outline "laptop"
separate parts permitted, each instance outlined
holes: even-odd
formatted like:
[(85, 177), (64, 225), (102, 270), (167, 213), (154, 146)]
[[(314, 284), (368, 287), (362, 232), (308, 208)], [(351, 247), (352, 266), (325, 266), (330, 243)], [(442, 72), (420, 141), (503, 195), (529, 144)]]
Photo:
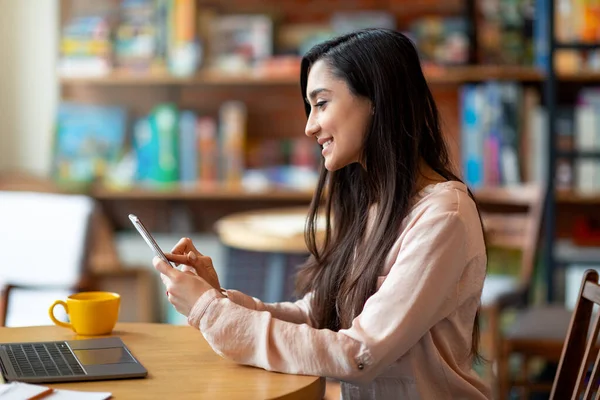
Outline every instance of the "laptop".
[(147, 371), (131, 353), (119, 337), (108, 337), (83, 340), (54, 341), (46, 342), (8, 343), (0, 344), (0, 366), (2, 375), (6, 381), (16, 381), (34, 383), (87, 381), (147, 377)]

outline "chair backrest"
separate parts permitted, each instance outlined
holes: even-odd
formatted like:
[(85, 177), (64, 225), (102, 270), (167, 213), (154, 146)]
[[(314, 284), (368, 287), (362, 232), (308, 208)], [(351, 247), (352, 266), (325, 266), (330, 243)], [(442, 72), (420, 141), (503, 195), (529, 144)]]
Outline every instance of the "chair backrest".
[[(50, 305), (56, 300), (65, 300), (70, 295), (81, 290), (77, 287), (60, 288), (48, 287), (29, 287), (25, 288), (19, 287), (14, 287), (9, 285), (4, 289), (5, 297), (3, 304), (4, 326), (9, 327), (38, 326), (52, 324), (48, 311)], [(63, 307), (54, 307), (54, 314), (59, 320), (68, 321), (68, 317)]]
[(0, 191), (0, 253), (2, 257), (0, 263), (0, 281), (13, 285), (24, 286), (50, 286), (63, 287), (77, 285), (84, 270), (90, 222), (94, 208), (94, 201), (88, 196), (30, 192)]
[[(600, 289), (598, 272), (590, 269), (585, 272), (579, 293), (578, 301), (572, 316), (569, 328), (551, 393), (551, 400), (581, 399), (600, 399), (600, 356), (597, 343), (600, 326), (600, 314), (593, 312), (595, 305), (600, 305)], [(595, 315), (593, 324), (590, 324), (593, 314)]]
[(533, 184), (526, 184), (517, 186), (490, 188), (477, 191), (475, 197), (481, 212), (486, 240), (488, 247), (520, 251), (520, 261), (519, 279), (521, 284), (529, 286), (533, 275), (542, 222), (545, 197), (543, 188), (539, 185)]
[(89, 255), (89, 238), (91, 221), (96, 208), (93, 200), (86, 196), (61, 194), (59, 189), (49, 180), (21, 173), (12, 173), (0, 175), (0, 251), (3, 255), (0, 265), (0, 326), (4, 325), (11, 326), (34, 325), (50, 322), (46, 312), (50, 302), (80, 288), (84, 283)]

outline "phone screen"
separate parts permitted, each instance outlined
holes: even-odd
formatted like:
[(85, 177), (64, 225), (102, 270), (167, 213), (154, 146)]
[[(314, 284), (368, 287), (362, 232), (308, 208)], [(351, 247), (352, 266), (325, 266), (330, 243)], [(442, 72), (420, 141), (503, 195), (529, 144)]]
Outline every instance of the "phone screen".
[(145, 241), (155, 254), (168, 264), (173, 267), (175, 267), (169, 261), (162, 250), (158, 245), (152, 236), (146, 228), (138, 217), (132, 214), (129, 214), (129, 219)]

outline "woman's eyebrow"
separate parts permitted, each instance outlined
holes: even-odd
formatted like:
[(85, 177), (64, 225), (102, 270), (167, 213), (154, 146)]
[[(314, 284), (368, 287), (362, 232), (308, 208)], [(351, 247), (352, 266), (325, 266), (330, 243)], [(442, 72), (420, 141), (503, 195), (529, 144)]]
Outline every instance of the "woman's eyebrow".
[(308, 97), (310, 100), (314, 100), (314, 99), (319, 93), (326, 92), (331, 92), (331, 90), (324, 88), (319, 88), (315, 89), (310, 92)]

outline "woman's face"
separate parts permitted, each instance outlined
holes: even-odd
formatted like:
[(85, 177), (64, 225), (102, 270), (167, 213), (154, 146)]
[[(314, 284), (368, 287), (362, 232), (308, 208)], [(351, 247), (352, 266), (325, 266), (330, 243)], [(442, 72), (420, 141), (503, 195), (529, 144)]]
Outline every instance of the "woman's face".
[(359, 161), (365, 136), (372, 116), (372, 108), (370, 100), (352, 94), (345, 81), (334, 76), (326, 62), (319, 60), (311, 68), (308, 76), (306, 97), (311, 109), (305, 130), (305, 134), (309, 137), (315, 137), (322, 148), (322, 154), (325, 159), (325, 167), (330, 171), (334, 171), (352, 163)]

